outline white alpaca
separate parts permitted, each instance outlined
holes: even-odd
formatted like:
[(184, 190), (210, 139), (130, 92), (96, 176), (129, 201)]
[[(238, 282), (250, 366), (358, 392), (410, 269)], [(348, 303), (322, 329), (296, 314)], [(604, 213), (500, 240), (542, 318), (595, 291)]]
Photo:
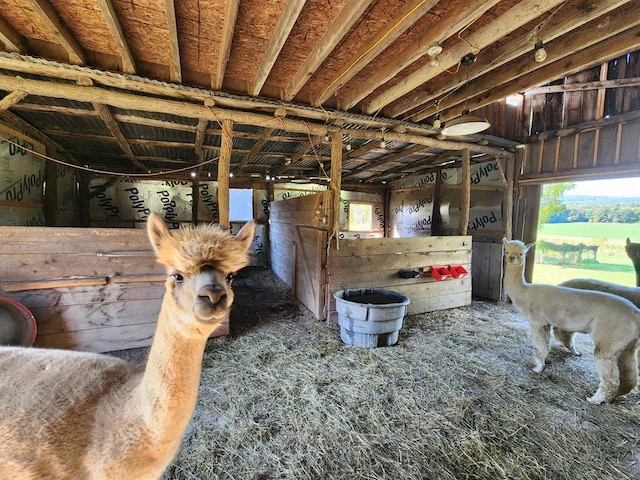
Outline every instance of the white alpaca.
[(627, 299), (639, 308), (640, 308), (640, 287), (632, 287), (594, 279), (586, 278), (578, 278), (565, 281), (558, 285), (579, 289), (600, 291), (616, 295)]
[(573, 352), (577, 353), (573, 347), (573, 333), (589, 333), (595, 345), (594, 356), (600, 380), (597, 392), (586, 400), (595, 404), (612, 401), (617, 396), (629, 393), (638, 383), (638, 361), (636, 351), (640, 345), (640, 310), (628, 300), (611, 294), (595, 291), (573, 289), (568, 287), (527, 283), (524, 278), (525, 256), (533, 244), (526, 245), (518, 240), (509, 241), (503, 239), (506, 264), (504, 283), (505, 290), (520, 313), (530, 324), (535, 364), (534, 371), (539, 374), (544, 368), (549, 348), (550, 328), (554, 327), (559, 340)]
[(69, 351), (14, 347), (0, 347), (0, 479), (10, 479), (139, 480), (160, 478), (176, 453), (195, 406), (205, 345), (211, 333), (228, 318), (233, 298), (231, 275), (248, 263), (247, 251), (253, 239), (255, 223), (249, 222), (235, 237), (214, 225), (188, 227), (170, 233), (160, 216), (151, 215), (148, 221), (148, 234), (159, 261), (169, 269), (165, 293), (154, 339), (144, 372), (139, 371), (123, 360), (105, 355)]

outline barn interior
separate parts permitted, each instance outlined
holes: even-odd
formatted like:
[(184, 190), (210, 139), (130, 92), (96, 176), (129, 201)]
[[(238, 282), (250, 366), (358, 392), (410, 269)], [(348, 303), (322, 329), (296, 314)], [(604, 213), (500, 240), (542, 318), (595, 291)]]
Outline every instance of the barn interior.
[[(0, 0), (0, 294), (29, 308), (37, 322), (36, 346), (99, 352), (144, 352), (153, 338), (166, 275), (153, 256), (144, 227), (150, 212), (161, 213), (171, 227), (212, 221), (235, 233), (250, 218), (258, 223), (247, 270), (238, 282), (238, 297), (252, 308), (234, 311), (230, 323), (220, 326), (205, 359), (205, 373), (221, 390), (204, 392), (194, 420), (195, 432), (171, 470), (171, 478), (371, 478), (420, 478), (428, 470), (437, 478), (635, 478), (640, 474), (637, 393), (602, 415), (582, 404), (594, 381), (593, 356), (573, 361), (556, 352), (553, 360), (574, 370), (590, 369), (587, 378), (562, 380), (555, 369), (545, 377), (551, 388), (544, 391), (524, 370), (526, 331), (520, 328), (503, 290), (502, 238), (535, 242), (542, 185), (553, 182), (640, 177), (640, 0), (446, 0)], [(337, 292), (361, 288), (388, 289), (408, 297), (408, 349), (397, 364), (393, 349), (343, 350), (335, 333)], [(273, 397), (293, 406), (310, 421), (294, 435), (288, 416), (275, 420)], [(421, 390), (410, 376), (432, 377), (452, 371), (460, 383), (448, 380)], [(425, 404), (440, 413), (407, 432), (404, 416), (424, 415)], [(241, 411), (225, 420), (243, 427), (226, 429), (222, 418), (234, 403), (251, 413), (248, 426)], [(272, 312), (285, 320), (261, 322), (278, 332), (261, 336), (257, 325)], [(377, 416), (359, 410), (361, 405), (380, 405), (381, 394), (387, 407)], [(323, 407), (341, 411), (346, 401), (356, 418), (331, 416)], [(346, 435), (359, 449), (336, 456)], [(338, 370), (347, 363), (371, 366), (370, 372)], [(246, 448), (256, 436), (265, 439), (263, 453)], [(246, 393), (268, 378), (277, 379), (280, 391), (267, 382), (261, 392)], [(350, 427), (370, 415), (367, 433)], [(506, 313), (510, 328), (488, 324)], [(345, 383), (356, 385), (362, 395), (341, 390)], [(549, 460), (545, 448), (564, 452)], [(483, 378), (465, 376), (468, 365)], [(390, 414), (392, 404), (409, 409)], [(556, 428), (569, 443), (557, 443)], [(499, 350), (516, 349), (507, 359)], [(211, 444), (220, 459), (212, 463)], [(324, 465), (330, 457), (339, 470)], [(548, 400), (554, 411), (538, 406)]]
[[(150, 211), (160, 212), (174, 228), (184, 223), (215, 222), (234, 231), (250, 218), (259, 222), (250, 264), (269, 267), (319, 319), (335, 320), (335, 292), (363, 286), (396, 290), (414, 299), (408, 313), (421, 313), (466, 305), (475, 297), (502, 301), (502, 237), (535, 241), (541, 185), (549, 181), (626, 177), (640, 173), (637, 1), (486, 1), (475, 4), (418, 0), (306, 1), (182, 2), (3, 0), (0, 18), (0, 101), (2, 177), (0, 219), (3, 237), (1, 287), (39, 311), (38, 345), (106, 351), (148, 344), (155, 321), (137, 324), (141, 306), (162, 296), (162, 272), (151, 257), (142, 228)], [(127, 304), (128, 319), (115, 322), (106, 299), (99, 321), (86, 314), (100, 294), (113, 291), (107, 298), (117, 299), (135, 292)], [(74, 288), (85, 289), (86, 300), (73, 304), (78, 312), (62, 314), (65, 301), (33, 301)]]

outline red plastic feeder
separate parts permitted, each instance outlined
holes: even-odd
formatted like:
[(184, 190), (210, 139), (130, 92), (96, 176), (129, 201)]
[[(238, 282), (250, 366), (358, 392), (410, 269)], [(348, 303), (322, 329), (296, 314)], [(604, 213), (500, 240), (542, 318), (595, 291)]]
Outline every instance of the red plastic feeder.
[(431, 273), (433, 278), (438, 281), (453, 277), (452, 276), (452, 274), (447, 267), (443, 266), (432, 266), (431, 269)]
[(454, 279), (455, 278), (461, 278), (467, 275), (468, 273), (465, 268), (461, 265), (451, 265), (450, 264), (449, 269)]

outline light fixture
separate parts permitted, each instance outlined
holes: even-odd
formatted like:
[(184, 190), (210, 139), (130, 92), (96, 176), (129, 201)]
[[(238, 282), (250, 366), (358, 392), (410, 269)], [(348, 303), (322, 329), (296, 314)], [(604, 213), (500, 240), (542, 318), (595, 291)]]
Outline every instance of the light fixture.
[(466, 105), (468, 100), (469, 70), (469, 66), (475, 62), (477, 58), (474, 53), (469, 53), (461, 58), (461, 64), (466, 67), (465, 101), (461, 116), (447, 122), (441, 133), (445, 135), (454, 135), (452, 136), (475, 134), (483, 131), (487, 129), (491, 126), (487, 120), (478, 116), (470, 115), (469, 110)]
[(541, 40), (539, 40), (535, 43), (534, 52), (534, 56), (536, 63), (540, 63), (544, 62), (547, 58), (547, 53)]
[(438, 56), (442, 51), (443, 50), (441, 45), (435, 44), (434, 44), (427, 49), (427, 54), (430, 58), (431, 59), (429, 63), (434, 68), (438, 66), (440, 62), (438, 58)]

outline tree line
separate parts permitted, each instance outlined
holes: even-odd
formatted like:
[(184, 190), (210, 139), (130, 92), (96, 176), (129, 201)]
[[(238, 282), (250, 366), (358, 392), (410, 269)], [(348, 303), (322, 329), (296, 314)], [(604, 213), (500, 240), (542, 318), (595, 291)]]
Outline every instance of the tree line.
[(640, 223), (640, 205), (614, 205), (606, 206), (602, 205), (592, 206), (570, 206), (561, 211), (550, 214), (548, 218), (548, 223), (594, 222), (595, 223)]
[(540, 208), (539, 223), (560, 223), (583, 222), (606, 223), (640, 223), (640, 204), (629, 203), (621, 204), (576, 204), (566, 205), (563, 193), (574, 188), (575, 183), (558, 183), (543, 185)]

